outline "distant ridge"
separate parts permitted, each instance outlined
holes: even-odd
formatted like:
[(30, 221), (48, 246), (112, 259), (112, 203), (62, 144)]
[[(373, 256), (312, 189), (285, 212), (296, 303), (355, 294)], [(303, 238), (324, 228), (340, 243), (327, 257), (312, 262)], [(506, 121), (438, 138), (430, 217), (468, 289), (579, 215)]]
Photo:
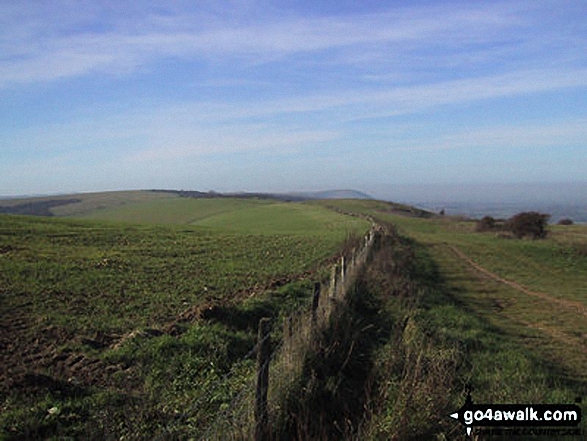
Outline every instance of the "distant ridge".
[(213, 191), (205, 192), (190, 190), (176, 190), (152, 189), (150, 190), (134, 190), (87, 193), (78, 193), (29, 197), (19, 197), (0, 199), (0, 214), (10, 214), (48, 216), (80, 216), (96, 210), (117, 207), (132, 203), (136, 203), (172, 197), (203, 198), (269, 199), (287, 202), (295, 202), (307, 200), (328, 199), (372, 199), (369, 195), (355, 190), (332, 190), (312, 192), (282, 193), (241, 192), (237, 193), (221, 193)]
[(151, 192), (170, 193), (175, 194), (181, 197), (206, 198), (217, 198), (221, 197), (230, 198), (246, 198), (269, 199), (274, 199), (288, 201), (298, 201), (314, 199), (373, 199), (369, 194), (354, 190), (343, 189), (309, 192), (275, 193), (248, 192), (228, 193), (221, 193), (213, 191), (208, 192), (181, 190), (163, 190), (155, 189)]
[(335, 190), (330, 190), (313, 192), (301, 193), (292, 193), (292, 194), (303, 198), (312, 199), (374, 199), (369, 195), (360, 191), (345, 189), (339, 189)]

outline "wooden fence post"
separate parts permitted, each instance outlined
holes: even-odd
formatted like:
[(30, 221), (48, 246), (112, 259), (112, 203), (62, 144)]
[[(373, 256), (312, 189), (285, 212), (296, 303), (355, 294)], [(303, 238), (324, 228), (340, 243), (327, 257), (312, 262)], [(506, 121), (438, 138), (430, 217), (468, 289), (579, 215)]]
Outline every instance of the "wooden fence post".
[(317, 312), (319, 305), (321, 290), (321, 286), (319, 282), (316, 282), (314, 286), (313, 298), (312, 309), (312, 328), (316, 330), (317, 320)]
[(256, 395), (255, 418), (256, 425), (255, 428), (255, 441), (267, 441), (269, 437), (267, 399), (269, 380), (270, 346), (271, 346), (270, 335), (270, 318), (263, 318), (259, 321), (258, 336), (257, 361), (257, 382)]
[(283, 336), (284, 344), (290, 344), (293, 336), (293, 329), (292, 316), (289, 316), (284, 319), (283, 326)]
[(331, 277), (329, 289), (330, 295), (331, 298), (335, 297), (336, 293), (335, 294), (336, 289), (337, 269), (336, 265), (333, 265), (331, 272)]

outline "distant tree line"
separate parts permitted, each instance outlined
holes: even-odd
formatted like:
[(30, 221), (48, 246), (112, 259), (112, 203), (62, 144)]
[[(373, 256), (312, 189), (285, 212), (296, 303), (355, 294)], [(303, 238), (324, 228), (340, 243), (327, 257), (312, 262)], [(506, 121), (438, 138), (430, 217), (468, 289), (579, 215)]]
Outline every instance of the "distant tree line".
[(309, 199), (306, 197), (284, 194), (268, 193), (249, 193), (245, 192), (241, 193), (222, 193), (211, 190), (212, 191), (205, 192), (186, 190), (172, 190), (152, 189), (151, 192), (174, 194), (180, 197), (201, 199), (222, 198), (254, 199), (271, 200), (276, 200), (288, 202), (302, 201)]

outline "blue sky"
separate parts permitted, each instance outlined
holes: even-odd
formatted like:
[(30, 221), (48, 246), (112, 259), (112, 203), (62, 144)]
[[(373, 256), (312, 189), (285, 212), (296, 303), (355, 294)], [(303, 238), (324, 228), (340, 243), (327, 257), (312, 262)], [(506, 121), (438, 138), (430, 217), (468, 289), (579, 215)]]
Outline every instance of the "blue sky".
[(153, 188), (235, 191), (299, 191), (351, 187), (385, 198), (395, 187), (543, 183), (587, 181), (587, 3), (583, 0), (471, 1), (196, 1), (0, 1), (0, 195)]

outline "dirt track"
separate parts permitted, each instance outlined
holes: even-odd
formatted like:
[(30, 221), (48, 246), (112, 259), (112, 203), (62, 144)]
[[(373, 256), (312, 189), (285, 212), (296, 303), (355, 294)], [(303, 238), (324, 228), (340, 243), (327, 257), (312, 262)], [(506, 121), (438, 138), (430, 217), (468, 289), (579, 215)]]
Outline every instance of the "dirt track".
[(584, 304), (550, 296), (548, 294), (531, 290), (516, 282), (505, 279), (494, 273), (493, 273), (476, 263), (472, 260), (455, 246), (450, 244), (449, 247), (456, 255), (478, 271), (490, 279), (497, 281), (528, 295), (533, 296), (562, 307), (565, 309), (581, 314), (587, 318), (587, 308)]

